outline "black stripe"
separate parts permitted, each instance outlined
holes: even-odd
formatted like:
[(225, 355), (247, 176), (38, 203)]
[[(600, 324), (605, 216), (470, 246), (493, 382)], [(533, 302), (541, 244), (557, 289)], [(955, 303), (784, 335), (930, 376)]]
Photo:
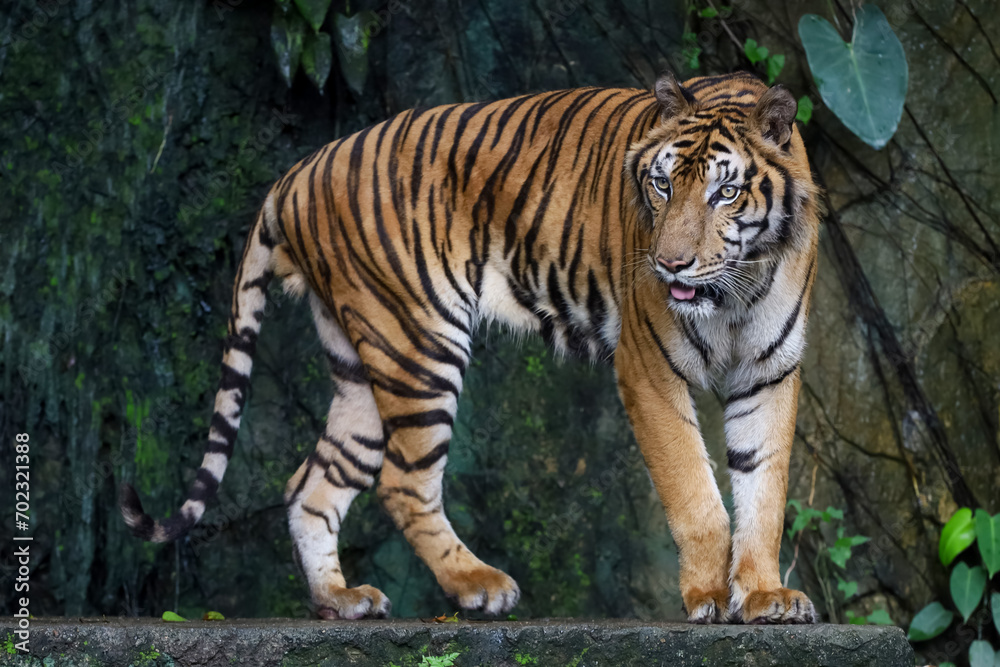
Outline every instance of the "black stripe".
[(349, 382), (360, 384), (369, 382), (369, 376), (365, 368), (360, 362), (344, 360), (330, 352), (327, 352), (327, 357), (331, 367), (331, 372), (337, 379)]
[(412, 462), (407, 462), (402, 454), (391, 449), (387, 449), (385, 456), (391, 463), (405, 472), (411, 472), (417, 470), (423, 470), (429, 468), (447, 454), (450, 445), (450, 441), (444, 441), (436, 446), (430, 453)]
[(811, 263), (805, 282), (801, 291), (794, 309), (787, 319), (778, 338), (770, 344), (768, 348), (757, 358), (757, 362), (762, 362), (769, 358), (786, 340), (796, 325), (798, 318), (815, 264), (815, 257)]
[(443, 424), (450, 426), (453, 424), (453, 416), (448, 411), (440, 409), (435, 409), (422, 412), (392, 417), (384, 421), (384, 427), (388, 435), (399, 429), (408, 428), (426, 427)]
[(798, 362), (791, 367), (773, 379), (758, 383), (749, 389), (732, 395), (727, 399), (726, 404), (728, 405), (741, 400), (752, 397), (761, 391), (766, 388), (780, 383), (795, 371), (798, 367)]
[(250, 380), (249, 376), (239, 372), (224, 362), (221, 370), (222, 376), (219, 383), (219, 391), (227, 391), (236, 389), (242, 392), (248, 387)]
[[(355, 479), (347, 474), (341, 465), (335, 460), (330, 460), (324, 476), (327, 481), (333, 485), (341, 488), (348, 487), (361, 491), (367, 490), (370, 486), (370, 484)], [(341, 481), (334, 479), (331, 473), (332, 467), (336, 469)]]
[(755, 452), (739, 451), (735, 451), (728, 448), (727, 453), (728, 465), (730, 469), (744, 473), (748, 473), (753, 472), (760, 464), (756, 461)]
[(661, 340), (655, 331), (647, 315), (644, 319), (648, 330), (653, 338), (661, 354), (668, 364), (669, 367), (673, 373), (686, 383), (690, 385), (690, 381), (686, 377), (673, 362), (669, 354)]
[(348, 450), (345, 443), (335, 439), (324, 433), (321, 437), (322, 440), (335, 447), (343, 457), (346, 460), (359, 471), (373, 477), (380, 471), (381, 466), (374, 466), (363, 462)]
[(215, 412), (212, 417), (210, 427), (215, 430), (218, 435), (222, 437), (231, 449), (237, 437), (237, 429), (230, 425), (224, 415), (219, 412)]
[(326, 525), (328, 531), (331, 535), (335, 535), (336, 533), (325, 513), (303, 504), (301, 509), (306, 513), (323, 519)]
[(384, 439), (378, 439), (361, 436), (356, 434), (352, 434), (352, 439), (363, 447), (367, 448), (367, 449), (379, 451), (385, 448), (386, 442)]
[(219, 483), (214, 477), (211, 472), (204, 468), (200, 468), (197, 473), (195, 482), (194, 482), (188, 495), (189, 500), (201, 501), (204, 502), (213, 497), (216, 493), (218, 489)]

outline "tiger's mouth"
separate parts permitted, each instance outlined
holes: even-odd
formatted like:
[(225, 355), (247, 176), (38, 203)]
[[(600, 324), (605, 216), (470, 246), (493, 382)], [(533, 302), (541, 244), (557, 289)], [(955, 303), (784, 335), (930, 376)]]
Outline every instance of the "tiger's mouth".
[(721, 290), (715, 285), (711, 283), (704, 283), (694, 284), (686, 283), (680, 280), (674, 280), (669, 285), (670, 302), (684, 304), (695, 304), (703, 300), (707, 300), (717, 304), (720, 301), (722, 294)]

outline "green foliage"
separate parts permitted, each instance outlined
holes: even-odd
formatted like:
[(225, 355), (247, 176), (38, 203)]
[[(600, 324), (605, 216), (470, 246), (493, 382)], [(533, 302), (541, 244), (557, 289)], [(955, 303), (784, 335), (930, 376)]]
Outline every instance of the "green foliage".
[(965, 562), (959, 562), (953, 570), (950, 579), (950, 590), (953, 602), (963, 617), (963, 621), (967, 622), (972, 613), (979, 604), (985, 590), (987, 580), (985, 569), (979, 566), (969, 567)]
[(806, 52), (809, 66), (824, 102), (852, 132), (875, 149), (883, 147), (894, 134), (900, 120), (907, 91), (908, 67), (902, 46), (882, 12), (875, 5), (864, 5), (855, 13), (854, 30), (851, 42), (845, 42), (829, 22), (818, 15), (806, 14), (799, 21), (798, 32)]
[(975, 530), (980, 554), (990, 579), (1000, 570), (1000, 514), (992, 518), (984, 509), (977, 509), (975, 513)]
[(768, 84), (773, 84), (783, 68), (785, 63), (785, 56), (782, 54), (770, 54), (767, 48), (759, 45), (755, 39), (748, 38), (744, 45), (744, 53), (753, 65), (763, 63)]
[(939, 544), (939, 557), (942, 564), (946, 567), (950, 565), (957, 555), (966, 549), (975, 541), (976, 533), (972, 517), (972, 511), (968, 508), (961, 508), (950, 518), (942, 531)]
[(460, 655), (459, 653), (455, 652), (436, 657), (424, 655), (418, 667), (453, 667), (455, 661)]
[(682, 46), (681, 57), (690, 69), (695, 70), (700, 69), (700, 55), (702, 51), (701, 47), (698, 45), (697, 34), (687, 29), (682, 35)]
[(293, 79), (299, 67), (305, 35), (306, 23), (300, 14), (296, 12), (283, 12), (280, 8), (276, 8), (272, 21), (271, 32), (272, 47), (275, 53), (279, 70), (284, 81), (290, 87)]
[(814, 107), (812, 101), (809, 97), (804, 95), (799, 98), (798, 101), (796, 119), (806, 125), (808, 124), (811, 119)]
[[(974, 522), (972, 511), (968, 508), (959, 508), (942, 529), (939, 542), (939, 554), (941, 562), (946, 566), (978, 539), (980, 545), (979, 554), (986, 566), (969, 564), (963, 561), (955, 564), (950, 576), (950, 593), (953, 603), (961, 615), (963, 623), (968, 623), (983, 598), (995, 570), (990, 570), (990, 562), (995, 564), (997, 531), (1000, 526), (1000, 514), (992, 516), (980, 509), (976, 511)], [(924, 607), (913, 619), (908, 634), (910, 641), (922, 641), (934, 638), (946, 630), (954, 619), (954, 614), (936, 601)], [(979, 639), (970, 646), (969, 660), (971, 667), (986, 666), (993, 667), (996, 661), (1000, 661), (1000, 652), (995, 652), (988, 641)], [(993, 591), (989, 597), (989, 612), (995, 627), (1000, 633), (1000, 593)], [(977, 621), (981, 638), (983, 620)]]
[(977, 640), (971, 643), (969, 651), (969, 659), (970, 667), (994, 667), (997, 663), (998, 658), (989, 642), (984, 640)]
[[(368, 74), (368, 49), (371, 30), (381, 26), (379, 18), (374, 12), (364, 11), (351, 15), (329, 12), (331, 0), (295, 0), (277, 1), (271, 29), (272, 45), (283, 80), (290, 87), (299, 67), (322, 94), (332, 68), (334, 47), (338, 55), (339, 69), (350, 90), (360, 97)], [(332, 23), (332, 32), (322, 31), (323, 25)]]
[(172, 611), (164, 611), (162, 615), (162, 620), (166, 622), (183, 622), (188, 621), (176, 613)]
[(882, 609), (877, 609), (867, 616), (857, 615), (851, 610), (846, 610), (846, 617), (849, 624), (861, 625), (862, 624), (885, 625), (894, 625), (894, 623), (886, 610)]
[[(834, 601), (834, 596), (830, 595), (831, 587), (829, 579), (834, 578), (837, 582), (836, 589), (841, 593), (844, 603), (857, 595), (859, 586), (856, 581), (845, 579), (836, 569), (831, 573), (829, 563), (842, 570), (846, 570), (854, 548), (869, 541), (868, 537), (860, 535), (845, 535), (845, 526), (837, 524), (843, 521), (844, 515), (843, 511), (832, 506), (822, 510), (803, 505), (800, 500), (790, 499), (787, 506), (795, 510), (796, 514), (787, 533), (790, 540), (801, 539), (806, 534), (814, 536), (814, 544), (816, 551), (814, 566), (815, 571), (820, 574), (820, 583), (828, 603), (827, 610), (832, 622), (836, 622), (837, 605)], [(849, 609), (844, 614), (850, 623), (884, 623), (888, 616), (887, 611), (879, 609), (868, 616), (859, 616)], [(821, 528), (825, 525), (832, 527), (836, 525), (833, 539), (829, 537), (830, 528), (825, 536)]]
[(296, 6), (301, 14), (312, 28), (314, 32), (318, 32), (324, 21), (326, 15), (332, 0), (294, 0)]
[(338, 53), (341, 72), (348, 86), (359, 97), (363, 92), (368, 73), (368, 58), (369, 38), (365, 26), (374, 20), (374, 15), (369, 12), (360, 12), (353, 16), (346, 16), (338, 13), (334, 15), (334, 32)]
[(946, 609), (940, 602), (932, 602), (915, 615), (908, 630), (908, 639), (913, 642), (929, 640), (939, 635), (947, 629), (954, 618), (954, 613)]
[(322, 32), (306, 35), (304, 47), (301, 58), (302, 69), (318, 90), (322, 91), (330, 72), (332, 64), (332, 45), (330, 35)]

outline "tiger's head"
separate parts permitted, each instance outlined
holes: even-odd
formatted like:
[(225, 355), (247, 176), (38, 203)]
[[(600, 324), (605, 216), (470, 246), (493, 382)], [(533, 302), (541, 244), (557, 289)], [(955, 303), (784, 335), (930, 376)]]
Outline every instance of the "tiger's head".
[(768, 87), (749, 74), (694, 78), (681, 85), (668, 73), (656, 81), (654, 90), (661, 118), (645, 137), (631, 147), (626, 160), (626, 172), (630, 175), (648, 248), (645, 259), (655, 275), (669, 286), (668, 305), (678, 312), (705, 316), (722, 308), (748, 306), (766, 289), (767, 278), (784, 249), (805, 241), (799, 211), (815, 192), (802, 140), (793, 124), (798, 104), (783, 86)]

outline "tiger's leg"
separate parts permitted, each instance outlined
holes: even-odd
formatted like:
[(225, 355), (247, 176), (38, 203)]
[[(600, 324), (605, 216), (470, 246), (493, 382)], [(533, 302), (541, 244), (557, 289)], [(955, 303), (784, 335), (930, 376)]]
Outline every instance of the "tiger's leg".
[(386, 509), (417, 554), (431, 570), (446, 593), (464, 609), (478, 609), (494, 614), (509, 611), (517, 602), (521, 594), (516, 582), (506, 574), (482, 562), (458, 538), (444, 512), (442, 494), (442, 484), (453, 423), (465, 368), (469, 362), (471, 337), (468, 328), (436, 324), (408, 325), (408, 334), (398, 322), (387, 323), (384, 319), (376, 330), (363, 325), (358, 349), (373, 378), (375, 393), (387, 440), (378, 493)]
[(623, 328), (615, 360), (620, 393), (648, 469), (665, 510), (672, 536), (678, 548), (680, 571), (680, 591), (689, 623), (717, 623), (726, 621), (730, 543), (729, 516), (723, 504), (699, 429), (687, 382), (674, 371), (665, 350), (657, 345), (659, 339), (649, 339), (647, 330), (634, 331)]
[(757, 384), (746, 390), (731, 395), (726, 405), (726, 429), (728, 461), (736, 510), (731, 580), (730, 614), (733, 620), (748, 623), (812, 623), (817, 620), (813, 604), (803, 593), (782, 587), (779, 569), (779, 554), (783, 529), (790, 454), (794, 433), (799, 383), (798, 369), (769, 385)]
[(325, 307), (314, 294), (309, 294), (318, 332), (331, 364), (337, 392), (331, 403), (326, 426), (314, 452), (302, 465), (288, 483), (285, 496), (294, 548), (309, 585), (313, 606), (320, 617), (352, 619), (368, 616), (386, 617), (392, 607), (389, 599), (377, 589), (366, 585), (348, 589), (340, 565), (337, 540), (341, 524), (353, 499), (362, 491), (370, 487), (382, 464), (382, 425), (371, 388), (357, 353)]

